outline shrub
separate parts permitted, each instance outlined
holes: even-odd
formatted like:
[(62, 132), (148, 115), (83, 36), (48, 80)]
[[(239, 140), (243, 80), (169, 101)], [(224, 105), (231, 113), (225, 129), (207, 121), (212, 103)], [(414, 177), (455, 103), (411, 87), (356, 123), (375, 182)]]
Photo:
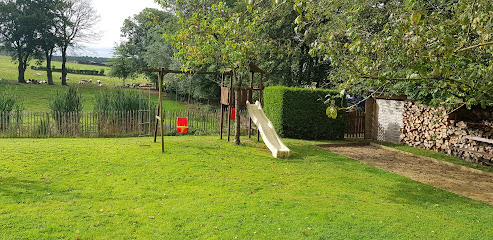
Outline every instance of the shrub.
[[(101, 136), (108, 136), (118, 132), (133, 131), (141, 123), (152, 121), (154, 119), (155, 107), (154, 105), (148, 106), (147, 100), (142, 101), (146, 104), (139, 104), (139, 99), (140, 95), (138, 91), (126, 89), (116, 88), (112, 90), (100, 91), (96, 96), (94, 111), (97, 113), (99, 132)], [(145, 112), (139, 110), (149, 110), (149, 107), (151, 112), (150, 116)]]
[(94, 110), (99, 112), (118, 111), (134, 111), (139, 110), (139, 92), (126, 89), (116, 88), (111, 90), (102, 90), (96, 95), (95, 104)]
[(15, 96), (11, 91), (10, 86), (5, 86), (7, 87), (2, 87), (2, 90), (0, 90), (0, 130), (8, 129), (12, 121), (20, 123), (22, 119), (22, 112), (24, 108), (23, 104), (17, 100)]
[(50, 109), (52, 113), (56, 123), (57, 128), (62, 135), (66, 134), (75, 135), (79, 134), (79, 127), (82, 109), (83, 109), (82, 100), (81, 94), (78, 93), (78, 88), (74, 87), (69, 87), (68, 91), (65, 93), (57, 91), (50, 103)]
[(18, 111), (23, 109), (23, 104), (17, 100), (15, 96), (11, 91), (10, 86), (6, 86), (5, 88), (2, 87), (3, 90), (0, 90), (0, 112), (5, 112), (9, 113), (13, 111)]
[[(323, 139), (328, 140), (339, 139), (343, 139), (347, 123), (347, 114), (341, 111), (336, 119), (329, 118), (326, 114), (327, 105), (323, 104), (327, 95), (338, 95), (339, 93), (333, 90), (319, 89), (314, 90), (305, 88), (279, 87), (267, 87), (264, 92), (264, 109), (267, 116), (271, 121), (281, 137), (301, 139)], [(338, 99), (339, 106), (343, 106), (346, 99)]]
[(81, 94), (78, 93), (78, 88), (74, 87), (69, 87), (68, 91), (65, 93), (57, 91), (55, 95), (52, 99), (50, 103), (50, 109), (52, 113), (58, 113), (56, 112), (63, 113), (74, 112), (79, 113), (81, 112), (83, 107), (81, 98)]

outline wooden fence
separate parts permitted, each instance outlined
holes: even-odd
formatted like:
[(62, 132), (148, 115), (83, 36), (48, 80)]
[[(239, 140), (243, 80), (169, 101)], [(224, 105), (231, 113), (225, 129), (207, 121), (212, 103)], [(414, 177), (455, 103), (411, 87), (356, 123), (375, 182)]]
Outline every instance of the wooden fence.
[[(57, 137), (117, 137), (132, 136), (153, 135), (155, 119), (153, 113), (149, 119), (146, 112), (132, 111), (120, 111), (118, 112), (98, 112), (64, 113), (28, 112), (20, 112), (0, 113), (0, 137), (36, 138)], [(176, 133), (176, 121), (177, 117), (188, 117), (189, 129), (190, 134), (202, 135), (219, 134), (220, 120), (220, 111), (205, 112), (201, 111), (186, 111), (164, 111), (164, 132), (168, 135), (172, 135)], [(242, 114), (245, 119), (249, 115)]]
[(364, 138), (365, 134), (365, 112), (359, 111), (348, 112), (348, 127), (346, 133), (346, 137), (349, 138)]

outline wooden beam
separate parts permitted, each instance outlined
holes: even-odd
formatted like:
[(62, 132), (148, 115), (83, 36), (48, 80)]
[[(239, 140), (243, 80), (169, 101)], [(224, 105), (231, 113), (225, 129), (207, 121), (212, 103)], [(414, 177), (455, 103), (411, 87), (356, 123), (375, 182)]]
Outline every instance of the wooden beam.
[(145, 68), (147, 69), (142, 69), (142, 71), (151, 72), (161, 72), (162, 70), (163, 75), (165, 75), (169, 73), (180, 74), (188, 74), (207, 75), (232, 75), (232, 73), (227, 71), (225, 72), (186, 72), (179, 70), (175, 70), (159, 69)]
[(482, 155), (488, 157), (493, 157), (493, 154), (489, 153), (476, 151), (463, 148), (456, 148), (456, 150), (468, 152), (479, 155)]
[(464, 138), (472, 140), (477, 141), (488, 143), (489, 143), (493, 144), (493, 139), (489, 139), (480, 137), (470, 136), (468, 135), (464, 137)]

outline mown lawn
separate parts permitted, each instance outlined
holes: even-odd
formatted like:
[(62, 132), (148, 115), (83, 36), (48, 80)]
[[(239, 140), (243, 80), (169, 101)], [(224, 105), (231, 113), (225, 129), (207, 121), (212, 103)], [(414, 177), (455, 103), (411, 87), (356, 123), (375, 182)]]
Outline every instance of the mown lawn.
[(481, 239), (493, 239), (493, 207), (449, 192), (443, 191), (332, 153), (315, 146), (317, 142), (283, 139), (294, 155), (288, 159), (274, 159), (262, 143), (246, 140), (242, 146), (236, 146), (216, 137), (177, 136), (165, 138), (166, 153), (160, 154), (160, 144), (154, 144), (149, 148), (140, 148), (139, 144), (151, 142), (150, 138), (96, 139), (0, 139), (0, 239), (51, 239), (55, 238), (86, 239), (243, 239)]
[[(20, 101), (24, 103), (25, 110), (28, 111), (43, 112), (50, 111), (49, 106), (50, 102), (57, 91), (60, 92), (66, 92), (69, 86), (38, 84), (22, 84), (9, 82), (9, 83), (2, 82), (4, 83), (0, 83), (0, 92), (9, 89)], [(93, 86), (91, 87), (82, 85), (78, 87), (82, 96), (83, 106), (83, 111), (91, 111), (94, 109), (95, 97), (100, 91), (109, 91), (109, 88), (98, 88)], [(168, 111), (184, 110), (186, 108), (174, 101), (164, 98), (163, 103), (163, 108)], [(151, 98), (155, 105), (158, 101), (158, 95), (154, 94), (151, 94)]]

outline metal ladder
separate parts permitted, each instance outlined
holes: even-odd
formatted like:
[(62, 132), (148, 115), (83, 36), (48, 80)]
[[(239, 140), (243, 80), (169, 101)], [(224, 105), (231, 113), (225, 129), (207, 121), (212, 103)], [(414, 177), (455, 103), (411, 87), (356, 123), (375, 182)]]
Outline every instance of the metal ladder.
[[(151, 87), (150, 86), (145, 90), (141, 90), (139, 94), (139, 98), (138, 123), (138, 129), (139, 137), (146, 137), (151, 136), (151, 100), (150, 91)], [(151, 147), (150, 143), (144, 143), (141, 140), (140, 147)]]

